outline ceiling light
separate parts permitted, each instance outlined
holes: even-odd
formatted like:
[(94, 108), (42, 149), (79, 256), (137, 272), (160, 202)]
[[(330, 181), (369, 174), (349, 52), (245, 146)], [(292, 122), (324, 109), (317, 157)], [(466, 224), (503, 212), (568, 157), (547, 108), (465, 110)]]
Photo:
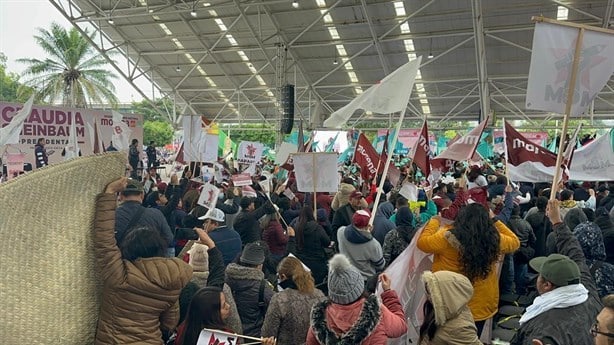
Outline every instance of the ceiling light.
[(175, 72), (180, 72), (181, 71), (181, 67), (179, 66), (177, 66), (175, 70), (177, 71)]
[(114, 24), (114, 22), (112, 18), (109, 18), (108, 21), (109, 24)]
[(293, 0), (292, 5), (292, 7), (296, 9), (297, 8), (299, 8), (299, 5), (298, 0)]
[(190, 13), (191, 16), (193, 17), (197, 17), (197, 12), (193, 9)]
[(335, 58), (333, 62), (334, 65), (338, 65), (338, 60)]
[(434, 57), (433, 53), (431, 52), (429, 52), (428, 57), (430, 59)]

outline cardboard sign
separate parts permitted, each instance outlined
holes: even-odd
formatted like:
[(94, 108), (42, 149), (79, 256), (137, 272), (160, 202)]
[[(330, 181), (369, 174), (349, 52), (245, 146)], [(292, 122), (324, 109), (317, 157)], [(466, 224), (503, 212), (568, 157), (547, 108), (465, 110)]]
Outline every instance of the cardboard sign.
[(238, 174), (232, 175), (231, 179), (235, 187), (245, 186), (250, 185), (253, 183), (250, 174), (246, 173), (240, 173), (242, 174)]

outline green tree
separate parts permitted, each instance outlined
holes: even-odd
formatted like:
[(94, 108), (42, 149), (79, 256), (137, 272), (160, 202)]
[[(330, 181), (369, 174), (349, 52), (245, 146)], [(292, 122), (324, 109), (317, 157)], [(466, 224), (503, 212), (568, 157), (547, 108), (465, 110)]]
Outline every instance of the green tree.
[(174, 109), (174, 102), (168, 98), (162, 98), (155, 101), (155, 108), (148, 100), (143, 100), (139, 102), (132, 102), (132, 111), (135, 113), (144, 115), (144, 121), (163, 121), (168, 122), (172, 125), (174, 129), (178, 129), (180, 126), (180, 112), (178, 109)]
[(239, 126), (220, 126), (219, 129), (225, 131), (236, 144), (240, 143), (242, 141), (253, 141), (260, 142), (271, 147), (275, 146), (277, 135), (277, 130), (269, 126), (262, 124), (244, 124), (238, 129), (232, 129)]
[(4, 54), (0, 53), (0, 101), (24, 103), (29, 98), (33, 91), (33, 89), (25, 86), (19, 82), (19, 75), (6, 71), (6, 63), (7, 59)]
[(160, 121), (145, 121), (143, 128), (144, 131), (143, 138), (144, 143), (147, 144), (151, 141), (154, 141), (158, 147), (163, 146), (172, 142), (174, 131), (172, 127), (168, 122)]
[[(38, 89), (38, 99), (53, 103), (60, 100), (64, 106), (87, 107), (94, 103), (107, 103), (114, 107), (118, 104), (112, 79), (117, 79), (116, 75), (104, 68), (107, 63), (105, 59), (95, 51), (93, 46), (89, 42), (76, 28), (66, 29), (56, 23), (52, 23), (49, 31), (38, 27), (38, 34), (34, 36), (35, 42), (50, 56), (43, 60), (32, 58), (24, 58), (17, 60), (28, 65), (24, 73), (29, 79), (25, 81), (26, 85)], [(86, 29), (86, 34), (90, 39), (94, 39), (94, 34), (89, 34)]]

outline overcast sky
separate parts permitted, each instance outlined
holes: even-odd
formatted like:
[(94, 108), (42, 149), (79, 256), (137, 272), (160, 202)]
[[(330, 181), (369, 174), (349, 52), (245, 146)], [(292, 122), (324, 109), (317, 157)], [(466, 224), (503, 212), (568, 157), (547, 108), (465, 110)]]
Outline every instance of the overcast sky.
[[(35, 43), (33, 37), (37, 32), (38, 27), (49, 29), (50, 23), (54, 21), (68, 28), (72, 26), (56, 8), (47, 0), (0, 0), (0, 52), (4, 53), (8, 59), (7, 63), (8, 71), (20, 74), (25, 69), (26, 65), (15, 61), (20, 58), (35, 58), (44, 59), (46, 56), (42, 49)], [(116, 87), (116, 95), (121, 103), (128, 103), (134, 100), (138, 101), (142, 99), (141, 95), (126, 81), (118, 74), (118, 80), (114, 83)], [(138, 84), (146, 90), (151, 90), (151, 87)]]

